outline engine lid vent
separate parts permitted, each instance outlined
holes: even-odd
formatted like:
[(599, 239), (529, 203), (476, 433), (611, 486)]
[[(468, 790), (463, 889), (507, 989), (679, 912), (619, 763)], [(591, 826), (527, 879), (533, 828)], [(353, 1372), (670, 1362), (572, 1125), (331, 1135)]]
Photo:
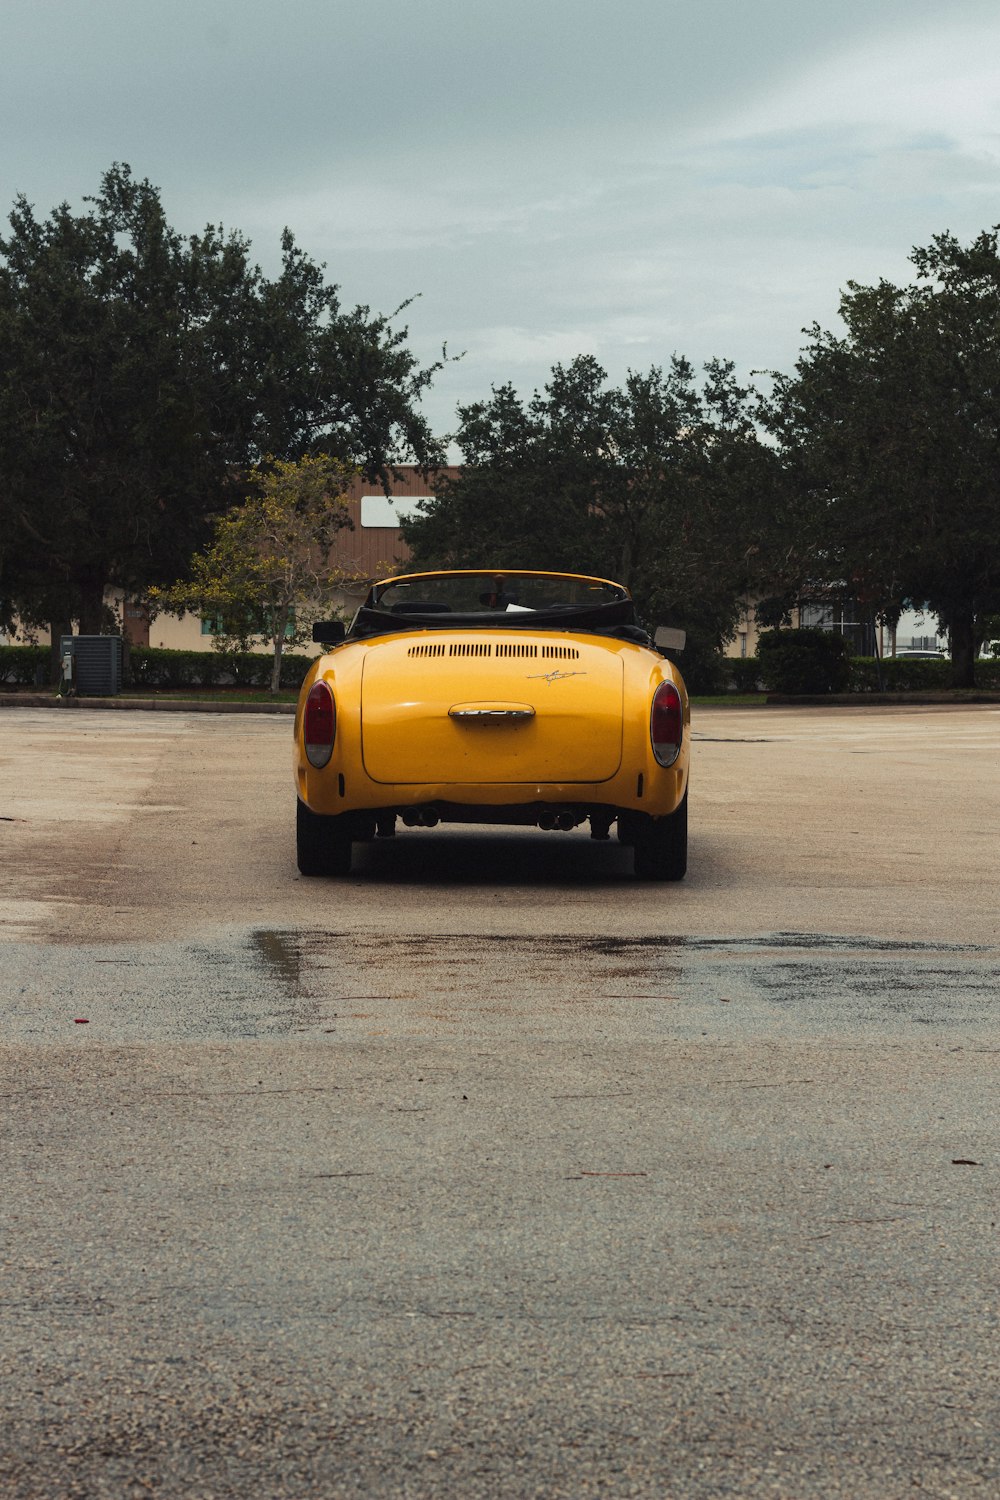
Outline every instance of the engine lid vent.
[(489, 657), (492, 653), (492, 644), (484, 642), (465, 641), (449, 644), (448, 655), (452, 657)]
[(578, 660), (580, 655), (578, 648), (567, 646), (543, 645), (521, 642), (486, 642), (464, 641), (447, 643), (439, 642), (415, 644), (408, 648), (407, 654), (408, 658), (458, 658), (537, 659)]

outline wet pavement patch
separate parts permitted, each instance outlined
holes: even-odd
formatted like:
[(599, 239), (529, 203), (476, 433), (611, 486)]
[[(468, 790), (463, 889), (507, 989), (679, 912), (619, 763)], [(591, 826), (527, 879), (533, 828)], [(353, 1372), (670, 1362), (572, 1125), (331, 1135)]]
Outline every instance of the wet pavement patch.
[(9, 944), (4, 949), (7, 982), (2, 1041), (66, 1042), (83, 1015), (89, 1023), (74, 1032), (78, 1045), (141, 1041), (344, 1040), (362, 1035), (550, 1037), (556, 1039), (676, 1038), (805, 1035), (890, 1039), (933, 1031), (949, 1038), (995, 1025), (1000, 997), (998, 951), (986, 947), (827, 934), (781, 932), (742, 937), (518, 935), (386, 934), (254, 928), (218, 931), (197, 942), (92, 946)]
[(257, 949), (266, 966), (270, 968), (278, 979), (293, 993), (297, 992), (301, 982), (301, 968), (299, 934), (293, 931), (284, 931), (269, 929), (254, 929), (250, 936), (251, 942)]

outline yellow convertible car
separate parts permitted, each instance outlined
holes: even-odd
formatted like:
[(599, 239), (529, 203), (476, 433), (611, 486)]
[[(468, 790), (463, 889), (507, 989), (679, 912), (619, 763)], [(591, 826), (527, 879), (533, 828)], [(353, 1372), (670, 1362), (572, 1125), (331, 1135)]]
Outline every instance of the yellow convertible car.
[(655, 647), (684, 644), (679, 632), (657, 631), (655, 641), (639, 624), (627, 589), (604, 579), (555, 573), (462, 571), (400, 575), (374, 585), (349, 628), (336, 621), (314, 626), (314, 639), (327, 647), (306, 676), (294, 720), (298, 868), (304, 876), (334, 876), (349, 873), (353, 842), (393, 835), (398, 818), (408, 827), (432, 828), (440, 823), (505, 824), (566, 831), (589, 821), (592, 838), (607, 839), (614, 823), (620, 841), (633, 848), (636, 875), (651, 880), (680, 880), (686, 873), (690, 703), (678, 668)]

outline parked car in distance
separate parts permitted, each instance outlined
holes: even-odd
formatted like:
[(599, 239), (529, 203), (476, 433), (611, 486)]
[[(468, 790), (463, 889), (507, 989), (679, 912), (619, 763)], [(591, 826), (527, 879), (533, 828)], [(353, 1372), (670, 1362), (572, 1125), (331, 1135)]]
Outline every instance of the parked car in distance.
[(394, 834), (397, 823), (429, 829), (443, 823), (531, 826), (543, 830), (568, 830), (589, 822), (592, 838), (606, 839), (615, 825), (619, 840), (633, 849), (635, 873), (645, 879), (680, 880), (686, 872), (690, 709), (680, 669), (663, 652), (684, 643), (679, 632), (657, 632), (661, 650), (638, 622), (628, 589), (607, 579), (547, 572), (467, 570), (397, 576), (374, 585), (349, 628), (336, 621), (315, 626), (313, 638), (326, 646), (305, 679), (296, 711), (294, 763), (298, 868), (307, 876), (340, 876), (350, 871), (353, 843)]

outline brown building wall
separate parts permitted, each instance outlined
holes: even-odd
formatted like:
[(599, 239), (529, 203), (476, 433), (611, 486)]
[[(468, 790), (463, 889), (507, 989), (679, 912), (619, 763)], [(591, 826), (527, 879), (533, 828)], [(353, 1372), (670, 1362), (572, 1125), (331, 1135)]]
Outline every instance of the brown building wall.
[[(348, 510), (353, 529), (344, 529), (339, 535), (333, 553), (333, 560), (340, 563), (355, 579), (368, 580), (388, 575), (407, 562), (411, 554), (395, 525), (375, 526), (362, 524), (363, 499), (367, 497), (386, 498), (376, 482), (357, 477), (347, 494)], [(459, 471), (454, 467), (438, 470), (427, 479), (411, 466), (401, 466), (391, 481), (391, 497), (406, 500), (435, 495), (438, 476), (455, 476)]]

